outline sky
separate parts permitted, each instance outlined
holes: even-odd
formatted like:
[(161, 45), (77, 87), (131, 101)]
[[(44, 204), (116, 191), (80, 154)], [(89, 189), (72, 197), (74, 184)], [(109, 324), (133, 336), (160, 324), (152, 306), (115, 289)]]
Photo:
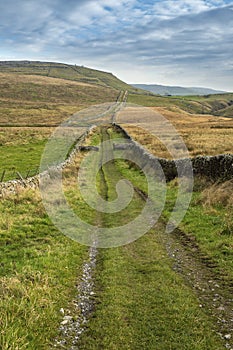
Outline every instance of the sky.
[(111, 72), (124, 81), (131, 83), (143, 83), (186, 86), (210, 87), (229, 91), (233, 91), (233, 0), (97, 0), (0, 0), (0, 60), (15, 60), (19, 59), (72, 63)]

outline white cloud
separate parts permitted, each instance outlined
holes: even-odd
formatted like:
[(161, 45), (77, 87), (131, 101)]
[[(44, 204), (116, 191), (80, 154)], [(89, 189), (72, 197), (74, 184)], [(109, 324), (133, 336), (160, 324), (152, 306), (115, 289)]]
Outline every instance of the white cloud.
[(215, 76), (219, 83), (222, 77), (222, 84), (232, 80), (232, 53), (233, 19), (231, 7), (223, 7), (233, 1), (214, 0), (210, 1), (198, 0), (159, 0), (155, 1), (147, 0), (70, 0), (66, 3), (62, 0), (43, 0), (39, 2), (35, 0), (8, 0), (7, 3), (0, 2), (0, 34), (2, 38), (2, 51), (12, 57), (27, 58), (35, 58), (49, 60), (56, 57), (56, 60), (73, 62), (109, 70), (115, 69), (116, 74), (118, 71), (123, 79), (123, 72), (127, 80), (133, 81), (137, 72), (142, 82), (151, 79), (147, 82), (156, 82), (156, 79), (172, 79), (176, 77), (183, 80), (194, 79), (203, 81), (204, 77), (209, 77), (212, 82)]
[(214, 1), (196, 0), (160, 0), (162, 1), (157, 1), (153, 7), (154, 12), (156, 16), (166, 19), (174, 18), (178, 16), (183, 15), (198, 13), (212, 9), (222, 6), (224, 6), (224, 1), (218, 0)]

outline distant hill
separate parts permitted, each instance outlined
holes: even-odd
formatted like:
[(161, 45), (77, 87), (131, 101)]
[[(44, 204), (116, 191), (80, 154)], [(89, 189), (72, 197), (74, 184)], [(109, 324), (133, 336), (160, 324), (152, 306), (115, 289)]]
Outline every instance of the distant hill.
[(108, 87), (113, 89), (122, 90), (135, 91), (135, 88), (127, 84), (119, 79), (111, 73), (97, 70), (89, 68), (82, 66), (72, 65), (60, 63), (47, 62), (33, 61), (0, 61), (0, 72), (7, 73), (13, 73), (31, 75), (37, 75), (49, 77), (58, 78), (80, 82), (97, 85), (104, 87)]
[(167, 96), (171, 95), (172, 96), (180, 96), (203, 95), (218, 94), (225, 93), (227, 92), (215, 90), (207, 88), (189, 87), (188, 88), (176, 86), (166, 86), (154, 84), (131, 84), (136, 88), (141, 89), (152, 92), (152, 93)]

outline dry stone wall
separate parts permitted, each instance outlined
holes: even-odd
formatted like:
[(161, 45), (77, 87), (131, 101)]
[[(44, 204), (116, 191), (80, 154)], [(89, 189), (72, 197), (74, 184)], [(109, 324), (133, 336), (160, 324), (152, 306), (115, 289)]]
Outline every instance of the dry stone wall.
[(24, 179), (11, 180), (9, 181), (0, 183), (0, 198), (2, 198), (10, 194), (16, 194), (20, 189), (27, 188), (38, 188), (39, 186), (39, 180), (41, 176), (50, 177), (50, 175), (56, 171), (63, 169), (73, 162), (74, 159), (77, 153), (80, 151), (81, 145), (85, 140), (88, 135), (93, 128), (93, 127), (89, 129), (79, 138), (79, 139), (77, 143), (68, 157), (64, 162), (56, 166), (52, 166), (47, 170), (42, 173), (35, 175), (35, 176)]
[[(163, 170), (166, 180), (169, 181), (177, 177), (177, 168), (182, 169), (182, 175), (185, 176), (189, 168), (190, 159), (167, 160), (167, 159), (155, 157), (147, 151), (138, 143), (134, 140), (131, 137), (120, 125), (113, 124), (115, 128), (121, 131), (128, 141), (128, 151), (133, 153), (133, 156), (139, 159), (141, 169), (142, 167), (155, 167), (159, 163)], [(220, 154), (222, 155), (210, 156), (200, 156), (192, 158), (191, 159), (194, 175), (198, 175), (205, 176), (213, 180), (228, 180), (233, 178), (233, 154)], [(0, 183), (0, 198), (4, 197), (5, 195), (14, 194), (19, 190), (25, 188), (39, 188), (39, 180), (40, 176), (50, 176), (51, 172), (63, 169), (69, 164), (71, 164), (77, 153), (82, 147), (81, 145), (84, 141), (92, 128), (90, 128), (83, 134), (67, 159), (67, 160), (60, 164), (52, 167), (42, 173), (26, 179), (13, 180)]]
[(154, 156), (144, 149), (141, 145), (131, 138), (131, 137), (123, 127), (114, 123), (115, 128), (121, 131), (129, 142), (128, 148), (133, 152), (136, 158), (140, 160), (140, 167), (150, 166), (152, 167), (159, 162), (162, 168), (167, 181), (169, 181), (177, 177), (177, 168), (182, 169), (182, 175), (185, 176), (188, 172), (190, 161), (191, 159), (193, 171), (194, 176), (197, 175), (205, 176), (215, 181), (220, 180), (228, 180), (233, 178), (233, 154), (222, 154), (214, 156), (199, 156), (189, 159), (168, 160), (163, 158), (159, 158)]

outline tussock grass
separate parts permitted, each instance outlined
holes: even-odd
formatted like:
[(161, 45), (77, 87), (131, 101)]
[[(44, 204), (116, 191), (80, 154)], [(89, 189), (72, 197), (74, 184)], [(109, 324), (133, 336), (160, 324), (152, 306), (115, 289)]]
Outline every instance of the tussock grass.
[[(216, 270), (222, 274), (227, 281), (233, 281), (233, 239), (232, 200), (232, 180), (219, 184), (204, 183), (207, 181), (202, 179), (199, 190), (197, 184), (191, 204), (180, 226), (182, 230), (186, 233), (188, 237), (195, 237), (201, 251), (207, 256), (215, 262), (217, 266)], [(170, 188), (170, 193), (171, 199), (175, 195), (172, 188)], [(196, 181), (201, 181), (197, 179)]]
[(216, 183), (212, 185), (205, 189), (202, 193), (202, 201), (204, 205), (208, 206), (212, 206), (221, 205), (225, 207), (232, 207), (233, 209), (233, 199), (232, 195), (233, 191), (233, 180), (230, 180), (220, 184)]
[(35, 127), (32, 128), (28, 127), (0, 127), (0, 146), (16, 146), (28, 144), (42, 141), (48, 138), (51, 134), (53, 130), (53, 128), (49, 128)]
[[(196, 96), (176, 97), (147, 96), (141, 95), (129, 94), (128, 102), (130, 102), (149, 107), (156, 112), (160, 113), (172, 123), (182, 137), (189, 151), (191, 156), (202, 155), (214, 155), (224, 153), (232, 153), (233, 125), (231, 118), (224, 118), (229, 116), (233, 117), (232, 108), (233, 94), (216, 95), (205, 97)], [(129, 131), (139, 142), (148, 147), (149, 150), (159, 157), (170, 157), (164, 150), (159, 142), (148, 134), (140, 131), (135, 128), (129, 128)], [(156, 118), (148, 121), (149, 128), (153, 133), (153, 128), (157, 128)], [(142, 124), (143, 118), (147, 117), (142, 114), (139, 120)]]

